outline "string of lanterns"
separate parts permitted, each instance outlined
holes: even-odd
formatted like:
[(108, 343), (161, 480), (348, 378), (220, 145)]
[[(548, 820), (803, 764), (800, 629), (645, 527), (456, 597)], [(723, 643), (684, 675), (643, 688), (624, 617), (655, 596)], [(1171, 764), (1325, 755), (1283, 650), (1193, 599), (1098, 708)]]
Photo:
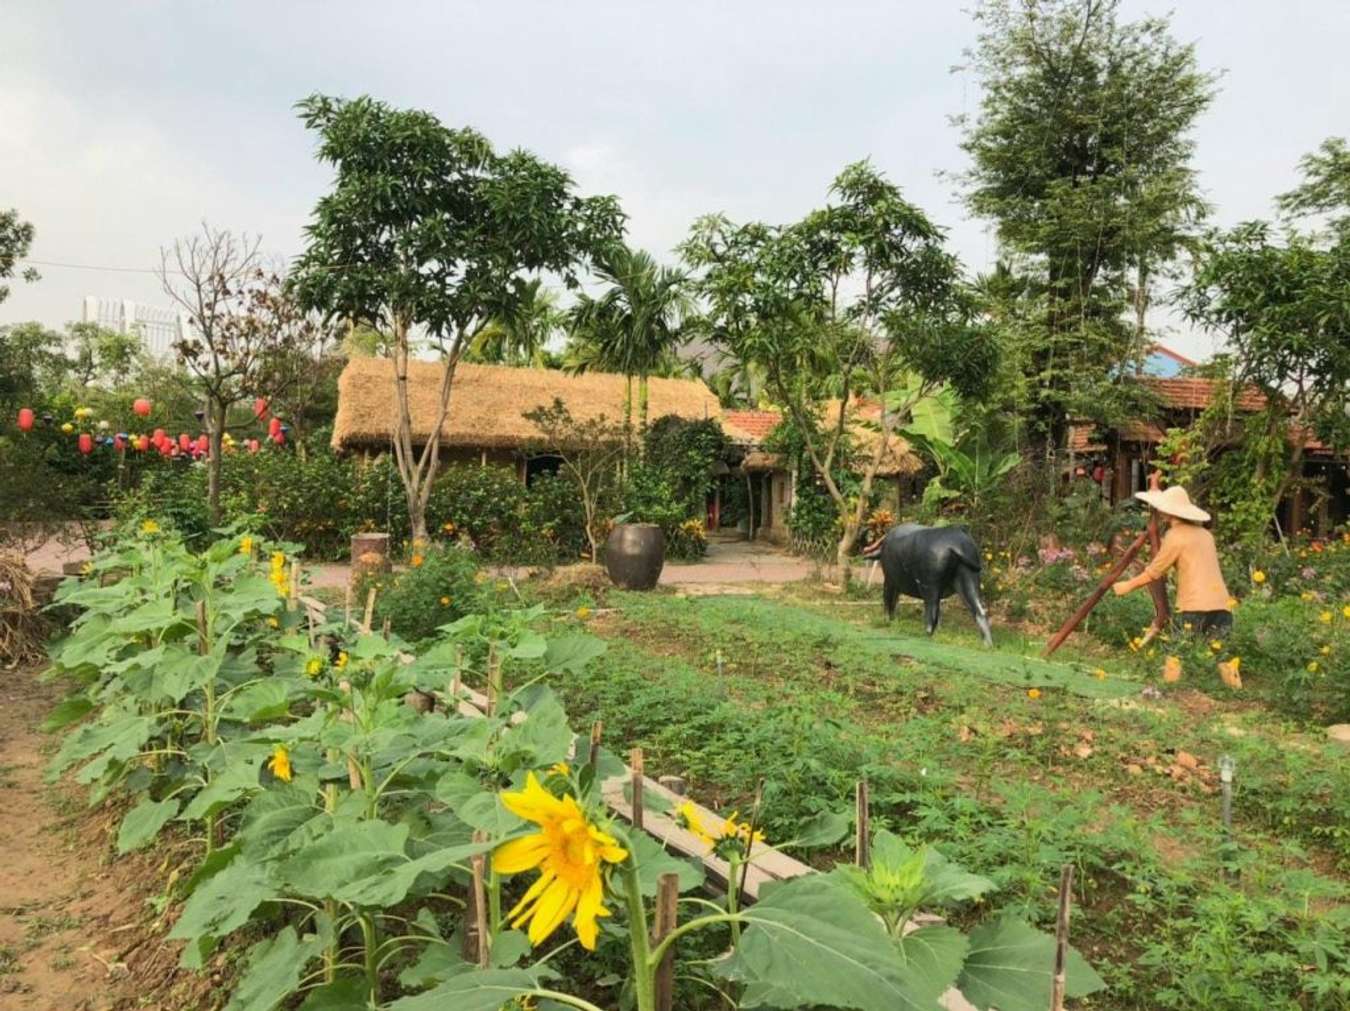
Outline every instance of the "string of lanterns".
[[(86, 423), (94, 412), (89, 407), (78, 407), (74, 412), (75, 422), (65, 421), (59, 426), (62, 434), (71, 435), (78, 431), (76, 446), (81, 455), (88, 456), (101, 446), (120, 453), (130, 450), (140, 453), (155, 451), (163, 458), (188, 458), (198, 460), (210, 456), (210, 439), (204, 432), (194, 437), (184, 431), (174, 439), (162, 428), (153, 429), (153, 434), (113, 432), (108, 421), (102, 420), (91, 426)], [(257, 398), (253, 405), (253, 414), (259, 423), (267, 420), (266, 440), (279, 447), (285, 444), (290, 428), (274, 415), (269, 417), (269, 404), (265, 398)], [(229, 453), (240, 447), (250, 453), (258, 453), (264, 441), (258, 438), (236, 439), (227, 430), (222, 436), (222, 450)], [(18, 411), (17, 426), (21, 433), (30, 433), (39, 419), (31, 408), (25, 407)], [(149, 399), (142, 397), (134, 399), (132, 410), (140, 418), (149, 417), (153, 406)], [(52, 414), (43, 414), (40, 420), (48, 429), (56, 423)], [(203, 412), (197, 412), (200, 421)]]

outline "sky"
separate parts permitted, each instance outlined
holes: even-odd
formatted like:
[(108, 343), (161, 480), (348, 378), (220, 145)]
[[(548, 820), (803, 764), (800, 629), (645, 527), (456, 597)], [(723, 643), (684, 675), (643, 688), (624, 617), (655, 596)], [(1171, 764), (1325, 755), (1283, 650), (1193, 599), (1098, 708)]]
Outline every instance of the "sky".
[[(720, 210), (735, 220), (790, 221), (824, 202), (829, 182), (846, 163), (868, 157), (941, 225), (969, 271), (987, 270), (998, 252), (988, 224), (965, 214), (950, 175), (967, 167), (951, 117), (978, 111), (979, 84), (954, 68), (976, 34), (965, 2), (760, 1), (492, 3), (324, 0), (208, 3), (80, 0), (0, 0), (0, 207), (15, 207), (38, 229), (30, 259), (99, 269), (34, 264), (43, 276), (36, 284), (13, 283), (0, 324), (36, 318), (53, 327), (79, 317), (84, 295), (168, 304), (153, 273), (161, 247), (206, 222), (261, 235), (269, 252), (292, 256), (302, 248), (304, 222), (330, 179), (292, 105), (310, 92), (374, 97), (435, 112), (447, 125), (472, 125), (501, 148), (521, 146), (570, 170), (583, 192), (616, 193), (629, 217), (629, 241), (668, 259), (696, 216)], [(1219, 225), (1272, 215), (1272, 196), (1295, 185), (1297, 160), (1329, 136), (1350, 133), (1349, 5), (1342, 0), (1175, 0), (1174, 36), (1195, 43), (1202, 68), (1223, 73), (1220, 93), (1195, 130), (1196, 168)], [(1203, 356), (1215, 349), (1212, 337), (1177, 327), (1162, 336), (1183, 353)], [(1123, 0), (1126, 17), (1166, 13), (1167, 5)]]

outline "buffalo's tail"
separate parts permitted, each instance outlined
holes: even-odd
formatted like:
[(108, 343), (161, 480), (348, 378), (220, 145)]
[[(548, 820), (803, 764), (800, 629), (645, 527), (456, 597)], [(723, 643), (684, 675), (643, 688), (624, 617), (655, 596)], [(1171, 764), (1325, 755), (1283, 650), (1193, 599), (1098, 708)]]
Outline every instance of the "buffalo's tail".
[(979, 550), (972, 538), (967, 538), (964, 542), (958, 543), (953, 549), (959, 560), (976, 573), (980, 573), (982, 569), (982, 562)]

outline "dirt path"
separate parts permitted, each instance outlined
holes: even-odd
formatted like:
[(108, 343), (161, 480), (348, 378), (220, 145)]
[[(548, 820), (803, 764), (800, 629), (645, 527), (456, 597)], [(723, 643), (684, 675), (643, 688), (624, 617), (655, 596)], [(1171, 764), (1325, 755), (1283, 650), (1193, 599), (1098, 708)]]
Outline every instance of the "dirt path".
[(123, 1008), (188, 1008), (158, 990), (174, 975), (172, 954), (148, 928), (152, 914), (145, 901), (158, 875), (152, 856), (113, 861), (107, 828), (117, 820), (114, 812), (88, 810), (79, 789), (45, 784), (42, 774), (57, 741), (37, 728), (62, 693), (60, 687), (40, 682), (33, 671), (0, 671), (0, 894), (0, 1011), (111, 1011)]

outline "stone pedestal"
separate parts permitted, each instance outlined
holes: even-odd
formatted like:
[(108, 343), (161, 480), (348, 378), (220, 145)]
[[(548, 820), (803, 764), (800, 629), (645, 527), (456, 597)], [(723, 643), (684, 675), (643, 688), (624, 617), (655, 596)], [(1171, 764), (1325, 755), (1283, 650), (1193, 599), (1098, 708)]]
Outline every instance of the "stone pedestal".
[(385, 533), (362, 533), (351, 536), (351, 579), (354, 584), (367, 575), (387, 573), (391, 567), (389, 555), (389, 535)]

